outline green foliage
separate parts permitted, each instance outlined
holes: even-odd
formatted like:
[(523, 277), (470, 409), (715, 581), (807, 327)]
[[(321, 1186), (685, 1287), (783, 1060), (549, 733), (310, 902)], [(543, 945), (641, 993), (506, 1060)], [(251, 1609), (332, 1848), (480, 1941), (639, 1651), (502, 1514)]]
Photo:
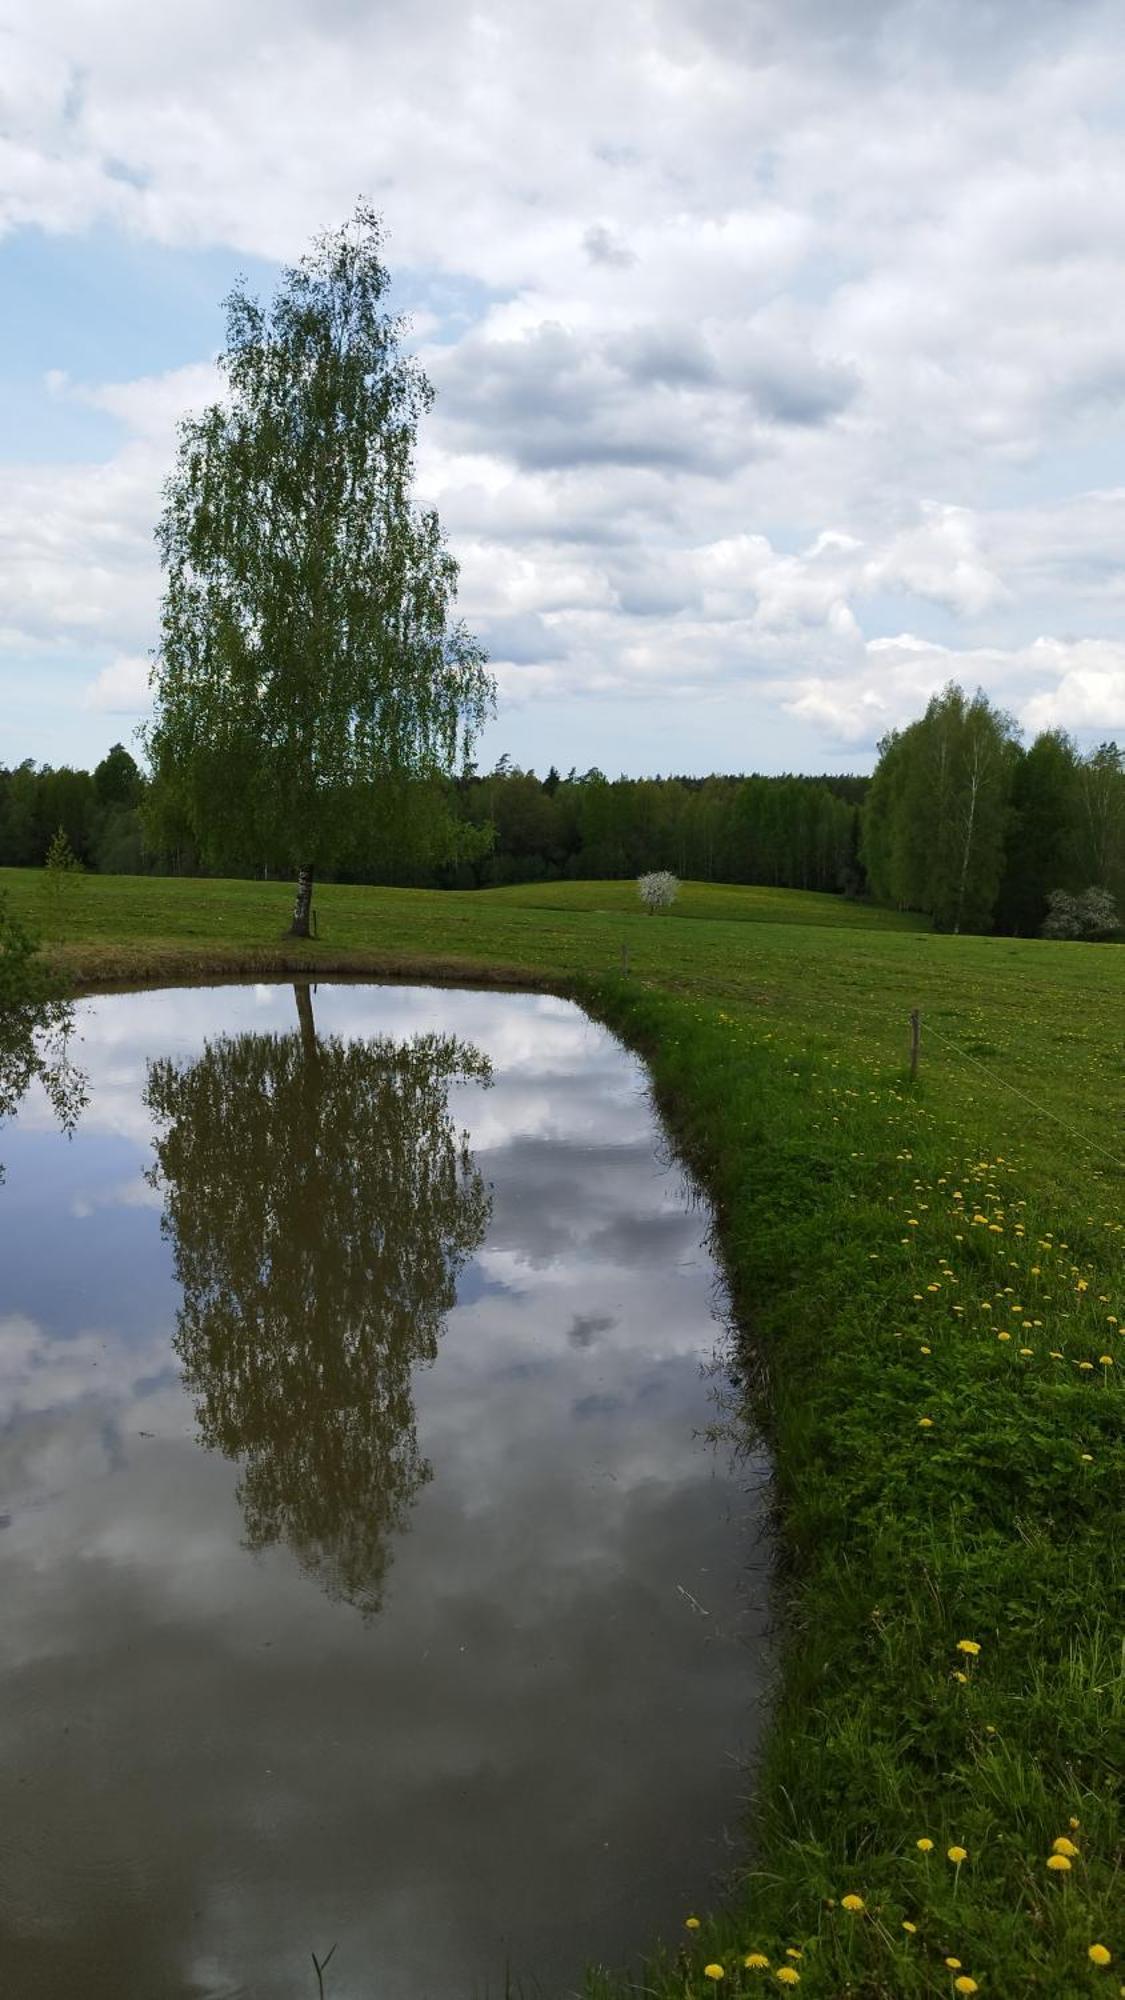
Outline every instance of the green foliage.
[(185, 825), (206, 862), (324, 868), (346, 864), (378, 803), (420, 783), (411, 803), (441, 806), (435, 781), (465, 757), (493, 699), (481, 647), (452, 616), (458, 574), (434, 513), (416, 510), (411, 497), (416, 429), (432, 393), (417, 365), (400, 351), (401, 326), (384, 308), (388, 286), (378, 218), (361, 205), (350, 225), (324, 236), (284, 278), (268, 310), (237, 287), (227, 300), (226, 399), (182, 423), (178, 463), (166, 489), (158, 536), (166, 577), (160, 650), (154, 674), (156, 711), (146, 742), (168, 817)]
[(1019, 753), (1014, 724), (979, 692), (970, 702), (959, 687), (951, 685), (929, 702), (924, 718), (884, 740), (871, 790), (864, 854), (873, 889), (882, 899), (929, 913), (939, 928), (954, 931), (989, 929), (1003, 872), (1013, 776)]
[(1063, 732), (1043, 732), (1025, 754), (1010, 721), (979, 693), (970, 703), (961, 689), (952, 685), (932, 699), (922, 719), (884, 739), (864, 813), (862, 850), (873, 893), (882, 900), (931, 914), (939, 929), (999, 930), (1034, 936), (1045, 923), (1050, 893), (1090, 884), (1116, 898), (1125, 893), (1125, 763), (1115, 744), (1104, 744), (1083, 759)]
[(43, 873), (40, 879), (40, 898), (49, 934), (53, 937), (64, 935), (72, 914), (84, 870), (72, 849), (64, 827), (60, 825), (51, 840), (46, 853)]
[(1075, 858), (1073, 851), (1080, 800), (1080, 763), (1074, 744), (1060, 731), (1043, 732), (1016, 764), (1012, 781), (1010, 825), (996, 915), (997, 928), (1027, 936), (1037, 935), (1046, 917), (1049, 892), (1069, 883)]
[(62, 983), (41, 958), (38, 939), (28, 924), (14, 912), (7, 896), (0, 892), (0, 1122), (13, 1114), (32, 1081), (39, 1079), (64, 1130), (72, 1127), (86, 1099), (85, 1079), (70, 1060), (69, 1047), (73, 1026), (73, 1010), (63, 996)]

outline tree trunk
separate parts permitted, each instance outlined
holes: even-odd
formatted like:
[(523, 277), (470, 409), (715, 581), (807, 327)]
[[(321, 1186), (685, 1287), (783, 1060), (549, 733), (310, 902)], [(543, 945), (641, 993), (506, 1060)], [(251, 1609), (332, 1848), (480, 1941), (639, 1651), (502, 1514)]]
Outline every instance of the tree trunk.
[(301, 866), (298, 871), (296, 896), (292, 923), (288, 935), (295, 937), (308, 938), (310, 934), (310, 918), (313, 889), (313, 868), (311, 864)]
[(315, 1065), (318, 1055), (318, 1049), (310, 985), (307, 981), (294, 982), (293, 987), (303, 1050), (307, 1062)]

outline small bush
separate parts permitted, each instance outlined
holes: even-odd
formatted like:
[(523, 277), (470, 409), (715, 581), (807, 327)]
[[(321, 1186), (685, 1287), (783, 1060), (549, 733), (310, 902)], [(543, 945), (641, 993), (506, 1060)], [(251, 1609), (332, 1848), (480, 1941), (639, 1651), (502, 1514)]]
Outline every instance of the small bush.
[(1064, 890), (1053, 890), (1048, 897), (1048, 914), (1042, 926), (1041, 935), (1051, 939), (1090, 939), (1110, 936), (1120, 928), (1120, 920), (1112, 892), (1096, 885), (1090, 887), (1077, 897)]
[(669, 871), (657, 871), (637, 877), (638, 893), (650, 915), (670, 907), (677, 897), (680, 885), (678, 879)]

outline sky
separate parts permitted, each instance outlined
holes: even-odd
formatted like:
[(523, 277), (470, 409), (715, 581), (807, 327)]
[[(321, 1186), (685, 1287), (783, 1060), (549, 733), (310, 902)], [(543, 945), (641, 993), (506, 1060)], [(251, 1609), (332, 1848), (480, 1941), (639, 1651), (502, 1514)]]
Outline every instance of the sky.
[(1125, 730), (1125, 18), (1113, 0), (561, 0), (547, 8), (516, 0), (161, 0), (0, 0), (0, 762), (92, 763), (144, 721), (162, 583), (153, 532), (181, 418), (219, 393), (225, 295), (240, 276), (263, 299), (315, 238), (367, 199), (383, 214), (394, 299), (437, 395), (418, 439), (417, 499), (436, 508), (461, 569), (459, 611), (488, 648), (500, 698), (478, 761), (639, 773), (871, 769), (878, 741), (951, 679), (984, 691), (1028, 732), (1063, 726), (1085, 747)]

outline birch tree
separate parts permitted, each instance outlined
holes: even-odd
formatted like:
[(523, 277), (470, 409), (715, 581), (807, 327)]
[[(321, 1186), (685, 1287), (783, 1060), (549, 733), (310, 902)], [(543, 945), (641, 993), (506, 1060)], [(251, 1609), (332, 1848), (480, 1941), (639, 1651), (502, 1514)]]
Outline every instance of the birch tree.
[(315, 871), (340, 864), (372, 815), (394, 816), (396, 798), (430, 804), (429, 833), (440, 810), (440, 779), (464, 760), (491, 706), (493, 689), (480, 645), (454, 617), (458, 572), (434, 512), (416, 509), (412, 496), (416, 427), (433, 400), (430, 384), (402, 347), (403, 325), (385, 309), (388, 285), (378, 216), (361, 204), (349, 224), (324, 236), (284, 278), (268, 309), (237, 286), (226, 301), (225, 397), (181, 424), (179, 452), (157, 533), (165, 574), (160, 645), (154, 667), (155, 716), (146, 740), (158, 783), (181, 814), (204, 861), (219, 866), (285, 862), (298, 876), (292, 934), (308, 936)]

